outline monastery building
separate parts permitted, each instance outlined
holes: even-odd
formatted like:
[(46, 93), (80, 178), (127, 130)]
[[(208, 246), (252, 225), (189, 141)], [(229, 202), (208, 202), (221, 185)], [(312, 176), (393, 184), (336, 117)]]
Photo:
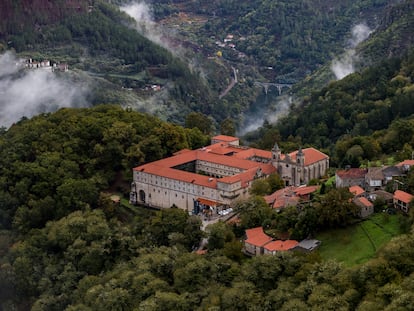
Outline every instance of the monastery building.
[(131, 187), (130, 200), (131, 204), (142, 204), (159, 208), (167, 208), (174, 206), (190, 211), (196, 211), (200, 205), (213, 207), (228, 206), (235, 200), (249, 198), (249, 189), (255, 179), (263, 178), (273, 173), (278, 173), (285, 182), (286, 186), (306, 184), (310, 180), (324, 176), (329, 166), (329, 156), (313, 148), (300, 149), (289, 154), (282, 154), (277, 145), (270, 151), (262, 150), (239, 145), (239, 139), (231, 136), (219, 135), (212, 138), (211, 145), (195, 150), (182, 150), (167, 158), (142, 165), (133, 169), (133, 181)]

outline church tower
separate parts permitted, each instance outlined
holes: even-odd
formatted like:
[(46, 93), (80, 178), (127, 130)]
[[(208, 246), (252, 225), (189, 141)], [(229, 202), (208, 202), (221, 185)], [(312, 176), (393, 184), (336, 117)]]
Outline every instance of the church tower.
[(302, 167), (303, 169), (305, 161), (305, 156), (303, 152), (302, 147), (300, 147), (296, 155), (296, 159), (297, 165), (298, 167)]
[(272, 153), (272, 163), (273, 161), (278, 162), (281, 158), (281, 151), (277, 143), (275, 143), (274, 146), (271, 151)]

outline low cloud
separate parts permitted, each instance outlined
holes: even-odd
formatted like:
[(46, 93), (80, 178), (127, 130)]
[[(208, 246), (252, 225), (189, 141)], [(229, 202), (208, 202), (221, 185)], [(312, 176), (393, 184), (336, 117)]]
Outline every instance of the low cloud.
[(263, 109), (259, 109), (256, 113), (252, 114), (246, 114), (244, 123), (238, 131), (238, 135), (242, 136), (250, 132), (254, 131), (263, 126), (265, 120), (271, 124), (275, 124), (279, 119), (287, 114), (293, 102), (292, 96), (288, 95), (277, 96), (274, 103), (270, 104), (266, 103), (267, 98), (265, 100)]
[(160, 27), (154, 20), (151, 7), (144, 2), (131, 2), (131, 3), (120, 7), (120, 10), (124, 12), (134, 19), (136, 23), (136, 30), (142, 35), (153, 42), (173, 52), (170, 42), (165, 38), (164, 33), (165, 30)]
[(88, 91), (88, 86), (84, 81), (75, 82), (71, 80), (72, 75), (69, 73), (62, 74), (58, 76), (49, 69), (37, 68), (39, 69), (24, 69), (24, 61), (17, 58), (11, 51), (4, 54), (0, 55), (0, 126), (8, 127), (19, 120), (23, 117), (31, 117), (41, 113), (52, 112), (63, 107), (85, 107), (87, 104), (85, 97)]
[(350, 74), (355, 71), (354, 63), (358, 60), (358, 56), (355, 49), (357, 46), (359, 44), (368, 38), (372, 31), (367, 25), (363, 24), (358, 24), (352, 28), (351, 34), (352, 35), (348, 42), (348, 47), (345, 51), (343, 55), (339, 58), (333, 60), (331, 65), (331, 69), (335, 76), (337, 80), (339, 80)]

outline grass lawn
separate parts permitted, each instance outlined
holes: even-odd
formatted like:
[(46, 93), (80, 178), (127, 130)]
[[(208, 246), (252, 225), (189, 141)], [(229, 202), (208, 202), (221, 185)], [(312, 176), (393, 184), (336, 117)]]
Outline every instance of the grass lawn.
[(345, 264), (347, 266), (351, 266), (363, 263), (372, 258), (379, 249), (384, 245), (393, 237), (399, 234), (399, 230), (398, 215), (390, 215), (383, 213), (373, 214), (369, 219), (355, 225), (339, 229), (325, 231), (318, 234), (316, 238), (322, 241), (319, 252), (323, 259), (334, 259)]

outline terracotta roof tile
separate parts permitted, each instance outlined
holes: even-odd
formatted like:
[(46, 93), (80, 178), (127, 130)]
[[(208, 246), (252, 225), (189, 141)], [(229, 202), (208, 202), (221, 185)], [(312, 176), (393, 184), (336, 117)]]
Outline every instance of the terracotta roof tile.
[(401, 162), (396, 165), (397, 166), (414, 166), (414, 160), (405, 160)]
[(264, 249), (271, 251), (286, 251), (291, 249), (295, 247), (299, 244), (299, 242), (295, 240), (287, 240), (285, 241), (281, 240), (278, 240), (270, 242), (263, 246)]
[(343, 179), (344, 178), (356, 179), (359, 178), (364, 178), (367, 173), (368, 170), (367, 169), (355, 168), (351, 168), (349, 169), (336, 171), (336, 175)]
[(179, 170), (153, 165), (142, 166), (133, 170), (140, 171), (154, 175), (182, 181), (184, 182), (191, 183), (201, 186), (212, 188), (216, 188), (217, 184), (217, 179), (207, 176), (197, 174)]
[(247, 239), (246, 238), (245, 242), (255, 246), (261, 247), (267, 243), (272, 240), (272, 238), (264, 233), (262, 227), (258, 227), (256, 228), (248, 229), (245, 231)]
[(287, 187), (276, 191), (270, 195), (264, 197), (265, 201), (269, 204), (274, 208), (279, 209), (277, 208), (282, 208), (290, 206), (296, 206), (298, 203), (300, 199), (296, 194), (295, 191), (296, 187)]
[(230, 142), (238, 141), (239, 139), (239, 138), (231, 136), (223, 135), (218, 135), (213, 137), (212, 138), (212, 142), (213, 140), (217, 141)]
[(373, 203), (370, 202), (367, 198), (363, 197), (358, 197), (360, 198), (355, 199), (356, 203), (362, 206), (367, 207), (373, 207)]
[(319, 188), (319, 186), (315, 185), (313, 186), (301, 186), (295, 189), (294, 192), (299, 196), (303, 196), (314, 192), (318, 190)]
[[(305, 158), (305, 164), (306, 166), (329, 158), (329, 156), (313, 148), (306, 148), (301, 150), (304, 154)], [(289, 154), (293, 162), (296, 162), (296, 156), (298, 151), (295, 151)]]
[(408, 204), (409, 203), (410, 203), (413, 198), (413, 195), (410, 194), (400, 190), (396, 190), (394, 194), (394, 199), (401, 201)]
[(352, 186), (349, 188), (349, 192), (350, 192), (355, 196), (357, 196), (362, 194), (366, 191), (364, 189), (359, 186), (355, 185), (357, 186)]
[(238, 158), (247, 159), (252, 158), (256, 156), (257, 157), (268, 159), (270, 160), (272, 157), (272, 153), (269, 151), (252, 148), (244, 150), (241, 150), (234, 155), (234, 156)]

